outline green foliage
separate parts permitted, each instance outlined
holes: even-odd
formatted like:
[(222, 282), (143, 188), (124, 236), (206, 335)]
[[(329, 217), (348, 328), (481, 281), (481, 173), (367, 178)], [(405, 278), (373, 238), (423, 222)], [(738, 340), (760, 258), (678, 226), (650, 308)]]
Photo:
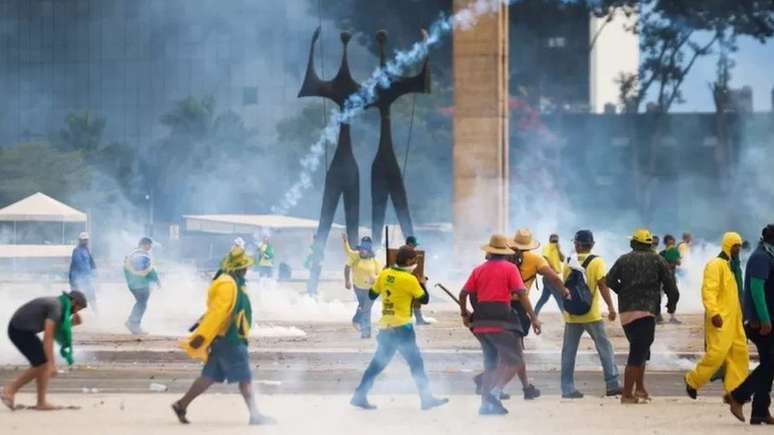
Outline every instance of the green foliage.
[(65, 119), (66, 128), (60, 131), (58, 144), (65, 150), (80, 150), (89, 153), (95, 152), (99, 149), (106, 124), (105, 118), (100, 117), (96, 117), (87, 111), (82, 113), (69, 113)]
[(7, 204), (37, 192), (42, 192), (53, 197), (63, 199), (71, 197), (73, 193), (89, 187), (93, 177), (93, 173), (83, 158), (80, 151), (61, 151), (45, 141), (24, 143), (11, 147), (0, 147), (0, 171), (4, 179), (0, 186), (0, 204)]

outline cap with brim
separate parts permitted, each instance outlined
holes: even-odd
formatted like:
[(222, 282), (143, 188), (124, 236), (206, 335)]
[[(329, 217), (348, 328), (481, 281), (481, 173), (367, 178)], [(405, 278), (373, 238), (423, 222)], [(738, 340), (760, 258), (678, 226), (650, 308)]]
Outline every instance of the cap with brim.
[(491, 236), (489, 243), (481, 246), (481, 249), (485, 252), (489, 254), (498, 255), (512, 255), (516, 253), (509, 246), (509, 240), (506, 235), (496, 234)]
[(406, 240), (406, 245), (420, 246), (419, 245), (419, 243), (416, 237), (414, 236), (408, 236)]
[(78, 239), (81, 240), (89, 240), (90, 237), (88, 233), (86, 232), (82, 232), (81, 234), (80, 232)]
[(509, 246), (516, 249), (523, 251), (527, 251), (531, 250), (536, 249), (540, 246), (540, 242), (534, 239), (533, 235), (531, 231), (525, 228), (520, 228), (516, 233), (513, 240), (510, 241)]
[(653, 242), (653, 234), (649, 230), (644, 228), (641, 228), (634, 231), (631, 240), (644, 244), (651, 245)]
[(579, 243), (584, 244), (594, 243), (594, 239), (593, 234), (590, 230), (580, 230), (575, 233), (574, 241)]

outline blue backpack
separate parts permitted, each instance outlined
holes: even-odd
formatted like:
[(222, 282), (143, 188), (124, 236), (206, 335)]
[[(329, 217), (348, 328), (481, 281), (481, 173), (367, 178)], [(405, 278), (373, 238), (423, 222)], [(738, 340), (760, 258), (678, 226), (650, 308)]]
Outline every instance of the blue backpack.
[(593, 255), (589, 255), (578, 269), (577, 264), (575, 260), (575, 267), (571, 266), (568, 258), (568, 265), (572, 269), (565, 283), (565, 287), (570, 291), (570, 298), (564, 301), (564, 310), (570, 314), (575, 315), (583, 315), (589, 312), (592, 306), (593, 295), (587, 283), (585, 271), (589, 265), (597, 256)]

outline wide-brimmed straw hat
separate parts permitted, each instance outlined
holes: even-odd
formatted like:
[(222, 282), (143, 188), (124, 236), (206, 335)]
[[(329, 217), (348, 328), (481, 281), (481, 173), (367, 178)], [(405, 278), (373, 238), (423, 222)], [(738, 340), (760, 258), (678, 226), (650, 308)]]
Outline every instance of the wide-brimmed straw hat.
[(247, 255), (244, 248), (237, 246), (233, 246), (223, 261), (221, 266), (224, 272), (233, 272), (239, 270), (248, 268), (255, 263), (255, 259)]
[(489, 243), (482, 246), (481, 249), (489, 254), (498, 255), (512, 255), (516, 253), (509, 247), (509, 240), (507, 236), (500, 234), (495, 234), (491, 236)]
[(519, 228), (514, 237), (510, 242), (510, 247), (522, 251), (527, 251), (535, 249), (540, 246), (540, 242), (534, 239), (532, 232), (528, 229), (524, 228)]

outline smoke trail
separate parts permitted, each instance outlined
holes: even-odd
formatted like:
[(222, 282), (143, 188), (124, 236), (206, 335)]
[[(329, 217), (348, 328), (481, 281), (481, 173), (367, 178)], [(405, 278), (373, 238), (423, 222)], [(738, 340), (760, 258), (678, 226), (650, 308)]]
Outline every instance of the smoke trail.
[(477, 23), (479, 17), (497, 11), (500, 6), (509, 4), (514, 0), (480, 0), (450, 16), (443, 14), (430, 26), (424, 40), (414, 43), (410, 49), (396, 52), (393, 59), (386, 63), (384, 67), (377, 68), (362, 85), (360, 90), (348, 98), (341, 112), (332, 110), (328, 123), (321, 136), (311, 147), (309, 151), (300, 161), (302, 171), (299, 178), (287, 192), (279, 203), (271, 208), (273, 214), (285, 214), (292, 208), (297, 205), (303, 194), (312, 184), (312, 175), (318, 168), (327, 143), (336, 144), (340, 123), (348, 123), (363, 111), (367, 105), (375, 101), (377, 90), (387, 88), (395, 77), (402, 75), (408, 67), (421, 61), (427, 54), (430, 48), (438, 43), (441, 38), (455, 29), (468, 30)]

